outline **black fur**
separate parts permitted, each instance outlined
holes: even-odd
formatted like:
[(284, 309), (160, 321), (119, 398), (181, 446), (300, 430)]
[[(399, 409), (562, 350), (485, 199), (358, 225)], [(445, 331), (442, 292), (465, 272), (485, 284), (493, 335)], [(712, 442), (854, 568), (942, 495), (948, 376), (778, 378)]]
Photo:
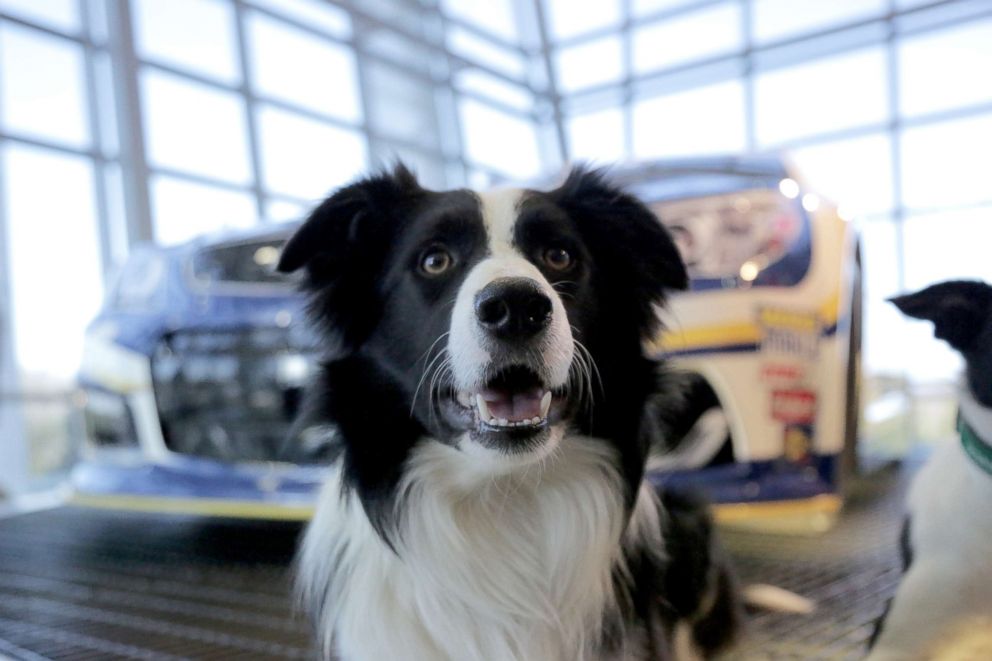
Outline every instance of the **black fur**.
[(981, 281), (949, 281), (930, 286), (920, 291), (890, 299), (905, 315), (934, 322), (935, 337), (945, 340), (964, 357), (969, 387), (974, 397), (985, 406), (992, 407), (992, 316), (992, 287)]
[[(908, 572), (913, 560), (913, 551), (911, 539), (911, 517), (907, 515), (903, 520), (900, 530), (899, 541), (899, 546), (901, 565), (901, 571), (904, 576)], [(870, 650), (874, 647), (884, 628), (892, 603), (891, 597), (886, 603), (882, 613), (875, 622), (872, 632), (868, 642), (868, 649)]]
[[(907, 316), (933, 322), (935, 337), (946, 341), (964, 357), (968, 388), (976, 401), (987, 407), (992, 407), (992, 287), (983, 282), (958, 280), (935, 284), (916, 292), (889, 299)], [(915, 557), (912, 542), (912, 518), (906, 515), (900, 531), (899, 546), (903, 575), (908, 571)], [(883, 631), (891, 604), (891, 599), (875, 624), (868, 648), (872, 649)]]
[[(308, 394), (301, 425), (330, 424), (337, 429), (338, 454), (344, 463), (345, 489), (354, 489), (376, 529), (387, 543), (395, 532), (396, 486), (413, 447), (424, 438), (450, 443), (460, 433), (417, 384), (427, 365), (439, 354), (458, 288), (471, 267), (486, 256), (486, 237), (478, 198), (469, 191), (436, 192), (423, 189), (402, 165), (392, 172), (375, 175), (342, 189), (320, 205), (287, 244), (278, 267), (285, 272), (305, 269), (304, 288), (309, 295), (311, 313), (327, 338), (327, 354), (318, 377)], [(522, 200), (513, 236), (515, 247), (541, 269), (561, 296), (574, 334), (596, 359), (600, 380), (588, 406), (571, 411), (575, 431), (606, 440), (619, 450), (629, 507), (643, 478), (648, 449), (641, 426), (646, 400), (657, 391), (660, 365), (644, 356), (641, 343), (658, 328), (654, 306), (663, 302), (667, 291), (686, 288), (688, 275), (672, 240), (653, 214), (636, 199), (610, 186), (599, 173), (577, 168), (561, 187), (549, 192), (528, 191)], [(665, 496), (671, 511), (665, 530), (667, 557), (652, 549), (629, 550), (634, 595), (629, 618), (642, 622), (659, 611), (668, 622), (691, 617), (706, 649), (717, 649), (735, 632), (739, 608), (732, 596), (732, 582), (713, 538), (712, 525), (702, 505)], [(416, 270), (425, 249), (443, 243), (454, 255), (455, 265), (445, 277), (426, 279)], [(566, 248), (577, 263), (565, 274), (550, 272), (539, 257), (551, 245)], [(704, 595), (717, 591), (719, 607), (699, 619)]]

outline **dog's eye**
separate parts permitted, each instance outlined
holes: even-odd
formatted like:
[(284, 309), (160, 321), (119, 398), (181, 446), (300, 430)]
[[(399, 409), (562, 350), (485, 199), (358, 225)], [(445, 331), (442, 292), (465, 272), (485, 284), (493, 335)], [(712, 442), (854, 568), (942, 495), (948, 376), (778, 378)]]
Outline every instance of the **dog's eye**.
[(571, 268), (574, 262), (572, 257), (569, 252), (561, 248), (550, 248), (544, 252), (543, 259), (546, 265), (553, 270), (558, 271), (565, 271)]
[(454, 264), (454, 260), (451, 254), (445, 249), (438, 247), (433, 247), (426, 251), (421, 258), (420, 267), (423, 272), (430, 276), (437, 276), (442, 274), (449, 270)]

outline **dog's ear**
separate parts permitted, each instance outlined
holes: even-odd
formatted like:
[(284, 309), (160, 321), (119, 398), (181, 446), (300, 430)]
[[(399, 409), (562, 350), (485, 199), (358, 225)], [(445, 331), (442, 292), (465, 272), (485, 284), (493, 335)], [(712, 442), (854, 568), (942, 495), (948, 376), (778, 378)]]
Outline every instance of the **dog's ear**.
[(346, 258), (368, 229), (372, 229), (373, 222), (365, 219), (369, 214), (385, 210), (404, 199), (424, 192), (411, 171), (402, 164), (398, 164), (391, 172), (374, 175), (355, 182), (339, 190), (325, 200), (313, 210), (307, 219), (284, 246), (277, 268), (284, 273), (291, 273), (305, 266), (311, 269), (316, 266), (333, 270), (333, 263)]
[(908, 316), (933, 322), (936, 337), (944, 340), (959, 351), (968, 351), (982, 332), (992, 313), (992, 287), (981, 281), (949, 281), (930, 286), (917, 292), (888, 299)]
[(633, 196), (608, 183), (602, 172), (580, 166), (573, 169), (563, 184), (549, 195), (576, 223), (597, 264), (609, 265), (599, 271), (600, 277), (610, 279), (611, 296), (624, 298), (625, 307), (632, 308), (642, 337), (648, 337), (655, 331), (658, 322), (654, 306), (663, 302), (668, 291), (687, 289), (689, 282), (686, 267), (669, 232), (646, 206)]
[(392, 243), (391, 238), (413, 204), (426, 192), (407, 168), (400, 163), (390, 172), (373, 175), (342, 188), (318, 205), (284, 246), (276, 269), (286, 274), (304, 269), (303, 289), (310, 294), (310, 307), (313, 317), (346, 348), (355, 346), (374, 323), (377, 300), (375, 284)]

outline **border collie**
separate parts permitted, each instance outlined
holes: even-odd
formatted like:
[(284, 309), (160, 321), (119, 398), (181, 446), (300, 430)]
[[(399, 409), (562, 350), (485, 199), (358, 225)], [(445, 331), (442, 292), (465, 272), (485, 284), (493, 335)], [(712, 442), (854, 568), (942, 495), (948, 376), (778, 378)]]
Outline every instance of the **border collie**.
[(961, 442), (946, 444), (921, 470), (911, 487), (902, 537), (904, 577), (889, 608), (876, 630), (875, 643), (869, 659), (876, 661), (903, 659), (992, 659), (992, 286), (977, 281), (954, 281), (937, 284), (915, 293), (891, 299), (905, 315), (934, 322), (936, 337), (945, 340), (966, 359), (965, 379), (961, 388), (958, 427)]
[(650, 210), (595, 172), (576, 168), (559, 188), (549, 192), (515, 189), (487, 192), (425, 190), (403, 165), (345, 187), (320, 204), (284, 247), (278, 269), (286, 273), (301, 270), (314, 321), (333, 352), (325, 361), (305, 405), (306, 426), (324, 424), (334, 436), (338, 454), (299, 553), (298, 586), (325, 655), (349, 660), (568, 661), (587, 659), (663, 659), (708, 656), (735, 637), (739, 608), (731, 576), (715, 543), (706, 509), (691, 501), (657, 493), (643, 480), (649, 445), (640, 430), (645, 401), (659, 389), (660, 365), (644, 355), (641, 343), (658, 329), (657, 309), (668, 291), (687, 287), (687, 273), (672, 239)]

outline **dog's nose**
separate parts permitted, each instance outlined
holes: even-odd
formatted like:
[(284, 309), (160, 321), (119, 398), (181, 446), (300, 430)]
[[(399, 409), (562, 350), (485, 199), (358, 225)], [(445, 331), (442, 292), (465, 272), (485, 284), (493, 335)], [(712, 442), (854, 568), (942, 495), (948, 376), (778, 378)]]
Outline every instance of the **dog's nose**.
[(495, 337), (506, 340), (525, 340), (534, 337), (549, 325), (552, 311), (552, 304), (550, 298), (544, 294), (533, 280), (522, 278), (496, 280), (481, 290), (475, 297), (475, 309), (478, 322)]

